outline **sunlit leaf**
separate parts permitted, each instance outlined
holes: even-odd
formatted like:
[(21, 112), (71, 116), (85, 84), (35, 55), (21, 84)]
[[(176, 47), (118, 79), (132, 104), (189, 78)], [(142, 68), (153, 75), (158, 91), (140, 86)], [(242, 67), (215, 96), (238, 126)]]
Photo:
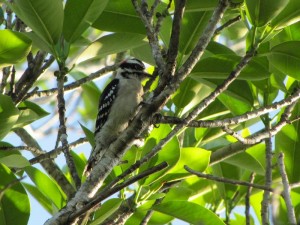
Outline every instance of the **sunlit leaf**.
[(158, 211), (182, 220), (188, 223), (195, 224), (215, 225), (225, 225), (225, 223), (215, 214), (211, 211), (202, 206), (199, 205), (191, 202), (181, 201), (170, 201), (168, 202), (163, 203), (153, 206), (154, 210)]
[(85, 30), (97, 19), (104, 9), (109, 1), (107, 0), (68, 0), (65, 6), (64, 19), (63, 32), (65, 39), (69, 42), (73, 42), (78, 39)]
[(17, 63), (25, 57), (29, 52), (31, 48), (31, 40), (27, 38), (24, 34), (17, 32), (16, 32), (9, 30), (0, 30), (0, 68), (8, 65)]
[(12, 182), (14, 182), (17, 178), (8, 168), (0, 163), (0, 177), (1, 175), (0, 184), (0, 191), (4, 191), (0, 194), (3, 194), (1, 200), (0, 199), (1, 204), (0, 211), (0, 224), (6, 225), (10, 224), (27, 225), (29, 220), (30, 212), (30, 205), (28, 196), (23, 186), (19, 183), (14, 184), (13, 186), (5, 190), (3, 190), (4, 187)]
[(58, 41), (60, 37), (62, 29), (63, 23), (63, 5), (61, 0), (13, 0), (9, 5), (20, 19), (27, 25), (39, 36), (47, 43), (53, 47)]
[(246, 5), (247, 13), (252, 24), (256, 26), (257, 27), (263, 26), (279, 14), (289, 1), (287, 0), (279, 0), (275, 1), (271, 0), (247, 0), (245, 1)]
[(300, 80), (300, 74), (299, 76), (300, 66), (300, 41), (288, 41), (290, 42), (285, 42), (277, 45), (273, 47), (268, 55), (268, 59), (269, 59), (271, 64), (279, 70), (297, 79), (298, 80)]
[(15, 107), (11, 97), (3, 95), (0, 94), (0, 125), (1, 123), (0, 130), (0, 140), (2, 140), (10, 131), (16, 122), (18, 118), (19, 114), (19, 110)]

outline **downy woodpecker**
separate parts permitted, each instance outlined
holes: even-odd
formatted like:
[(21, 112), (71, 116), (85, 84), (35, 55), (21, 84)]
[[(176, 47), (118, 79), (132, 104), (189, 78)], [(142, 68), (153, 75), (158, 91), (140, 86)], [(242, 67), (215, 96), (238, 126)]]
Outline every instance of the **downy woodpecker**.
[(141, 84), (142, 80), (150, 76), (150, 74), (146, 73), (144, 64), (139, 59), (131, 58), (133, 59), (128, 59), (121, 63), (117, 71), (116, 77), (106, 86), (100, 98), (95, 130), (94, 136), (95, 138), (95, 146), (92, 151), (87, 163), (84, 173), (87, 177), (88, 176), (93, 167), (98, 163), (105, 153), (110, 144), (117, 139), (121, 132), (127, 128), (129, 122), (133, 117), (138, 106), (141, 103), (143, 94), (143, 88)]

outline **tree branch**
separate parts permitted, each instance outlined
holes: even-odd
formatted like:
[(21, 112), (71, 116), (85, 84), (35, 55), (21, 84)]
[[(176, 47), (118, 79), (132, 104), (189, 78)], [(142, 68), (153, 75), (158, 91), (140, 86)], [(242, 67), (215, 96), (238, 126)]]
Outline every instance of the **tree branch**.
[[(29, 160), (30, 164), (32, 165), (38, 163), (40, 163), (45, 160), (52, 159), (56, 158), (62, 151), (62, 147), (59, 147), (45, 153), (44, 151), (39, 154), (34, 158)], [(88, 142), (86, 138), (79, 138), (79, 139), (69, 144), (69, 148), (74, 148), (81, 144)]]
[(289, 223), (292, 225), (296, 225), (297, 223), (294, 209), (292, 203), (290, 192), (290, 189), (288, 177), (286, 173), (284, 162), (284, 155), (281, 151), (278, 156), (278, 165), (282, 180), (283, 186), (283, 197), (285, 201), (286, 205)]
[[(76, 81), (64, 86), (64, 90), (65, 92), (68, 91), (73, 90), (79, 87), (83, 84), (98, 78), (103, 75), (109, 72), (116, 70), (119, 65), (120, 64), (114, 64), (116, 65), (108, 66), (107, 66), (93, 73), (86, 77), (80, 79)], [(25, 98), (26, 99), (33, 97), (45, 97), (49, 96), (58, 92), (58, 88), (52, 88), (52, 89), (40, 91), (34, 90), (34, 91), (27, 94)]]
[[(193, 120), (186, 126), (193, 127), (209, 127), (207, 128), (216, 127), (220, 127), (239, 124), (246, 121), (259, 117), (263, 115), (279, 109), (290, 105), (298, 101), (300, 97), (300, 89), (297, 89), (294, 93), (285, 99), (282, 100), (274, 103), (249, 112), (245, 113), (241, 115), (229, 118), (212, 120), (212, 121), (197, 120)], [(160, 115), (154, 117), (152, 123), (155, 124), (161, 123), (164, 124), (182, 124), (187, 123), (181, 118), (169, 116)]]
[[(74, 187), (72, 186), (59, 168), (54, 162), (51, 158), (51, 160), (46, 160), (40, 163), (45, 170), (58, 184), (68, 197), (70, 199), (75, 193)], [(26, 130), (22, 128), (19, 128), (15, 130), (15, 132), (22, 140), (28, 146), (29, 146), (42, 150), (39, 145), (36, 141)]]
[[(250, 196), (252, 191), (252, 187), (248, 187), (247, 192), (245, 198), (245, 213), (246, 221), (246, 225), (250, 225), (251, 224), (250, 215)], [(248, 181), (252, 184), (254, 183), (255, 175), (255, 174), (253, 171), (250, 176), (250, 181)]]
[(206, 174), (196, 171), (192, 170), (192, 169), (185, 165), (184, 167), (185, 169), (186, 170), (192, 174), (193, 174), (199, 177), (220, 182), (231, 184), (237, 186), (239, 185), (249, 187), (256, 188), (258, 189), (267, 191), (271, 192), (274, 190), (270, 187), (269, 187), (253, 183), (249, 182), (236, 180), (224, 178), (219, 177), (211, 175), (212, 174)]
[(90, 202), (80, 209), (74, 212), (70, 215), (69, 220), (72, 221), (92, 208), (98, 204), (103, 200), (126, 187), (136, 182), (137, 181), (142, 179), (152, 174), (162, 170), (166, 168), (169, 165), (165, 162), (163, 162), (158, 165), (151, 168), (142, 172), (139, 174), (128, 179), (122, 183), (115, 186), (109, 189), (106, 189), (106, 191), (102, 191), (96, 196), (90, 200)]
[(67, 138), (67, 129), (65, 123), (66, 119), (65, 114), (66, 108), (65, 110), (64, 89), (64, 85), (65, 75), (64, 66), (62, 69), (60, 64), (60, 69), (59, 74), (57, 77), (57, 83), (58, 91), (57, 96), (58, 104), (59, 124), (58, 139), (61, 141), (62, 145), (62, 150), (65, 156), (68, 168), (72, 177), (74, 182), (77, 189), (81, 186), (81, 181), (77, 172), (73, 158), (70, 153), (69, 148), (69, 146)]
[(229, 20), (225, 23), (219, 27), (215, 30), (214, 35), (215, 36), (221, 33), (221, 31), (227, 28), (240, 21), (241, 21), (241, 16), (240, 15), (236, 16), (236, 17)]
[[(272, 147), (271, 134), (269, 134), (269, 139), (268, 137), (265, 141), (266, 148), (265, 149), (266, 166), (265, 179), (265, 186), (271, 188), (272, 182)], [(270, 195), (270, 191), (266, 190), (264, 190), (263, 197), (263, 199), (261, 203), (261, 212), (262, 224), (265, 225), (269, 225), (269, 206), (270, 198), (269, 200)], [(267, 130), (269, 130), (270, 129), (269, 124), (269, 122), (267, 122)]]

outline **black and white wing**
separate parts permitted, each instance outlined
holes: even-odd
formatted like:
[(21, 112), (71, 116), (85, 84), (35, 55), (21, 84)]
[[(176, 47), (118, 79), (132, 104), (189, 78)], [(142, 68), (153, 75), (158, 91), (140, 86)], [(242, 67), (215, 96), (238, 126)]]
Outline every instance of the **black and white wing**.
[(103, 91), (103, 92), (100, 99), (99, 104), (98, 114), (97, 117), (95, 130), (95, 134), (99, 132), (107, 120), (109, 115), (112, 104), (117, 95), (118, 89), (119, 80), (117, 79), (113, 79), (106, 87)]

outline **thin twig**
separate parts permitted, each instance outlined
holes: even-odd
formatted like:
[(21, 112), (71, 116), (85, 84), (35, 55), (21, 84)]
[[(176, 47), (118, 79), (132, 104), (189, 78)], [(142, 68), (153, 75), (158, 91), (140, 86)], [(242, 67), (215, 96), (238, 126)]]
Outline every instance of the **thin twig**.
[(286, 173), (284, 162), (284, 155), (281, 151), (278, 156), (278, 165), (282, 180), (283, 186), (283, 196), (286, 204), (288, 219), (290, 224), (292, 225), (296, 225), (297, 223), (294, 209), (292, 203), (292, 199), (291, 199), (289, 182), (288, 177)]
[(159, 39), (154, 27), (152, 25), (152, 18), (149, 18), (149, 12), (145, 6), (146, 4), (142, 2), (140, 7), (137, 0), (132, 0), (132, 3), (137, 13), (145, 26), (147, 34), (147, 39), (148, 37), (149, 42), (155, 62), (159, 69), (159, 74), (162, 74), (163, 68), (165, 68), (164, 62), (162, 54), (160, 45), (159, 44)]
[[(69, 199), (74, 195), (75, 191), (73, 187), (59, 168), (53, 161), (54, 160), (48, 160), (41, 162), (42, 166), (48, 174), (55, 180), (64, 192), (65, 192)], [(35, 139), (24, 129), (23, 128), (19, 128), (13, 131), (21, 138), (24, 143), (28, 146), (40, 149), (41, 152), (42, 150), (41, 148)], [(35, 152), (34, 155), (36, 155)]]
[[(209, 127), (207, 128), (216, 127), (220, 127), (239, 124), (246, 121), (259, 117), (263, 115), (279, 109), (290, 105), (293, 103), (298, 101), (300, 97), (300, 89), (297, 89), (296, 92), (291, 95), (285, 99), (282, 100), (271, 104), (241, 115), (229, 118), (209, 121), (200, 120), (198, 121), (193, 120), (187, 125), (190, 127)], [(180, 124), (185, 123), (184, 119), (179, 118), (170, 116), (166, 116), (160, 115), (161, 116), (156, 116), (153, 121), (154, 124), (160, 123), (175, 124)]]
[(69, 149), (69, 144), (67, 138), (67, 130), (65, 122), (66, 120), (65, 111), (66, 111), (65, 107), (64, 90), (64, 86), (65, 72), (63, 71), (64, 67), (60, 66), (60, 70), (59, 73), (60, 73), (57, 77), (57, 85), (58, 91), (57, 96), (58, 104), (59, 124), (58, 138), (59, 140), (62, 144), (62, 150), (65, 156), (67, 165), (74, 182), (77, 189), (81, 186), (81, 181), (77, 172), (76, 169), (73, 157), (71, 155)]
[(2, 70), (2, 79), (0, 85), (0, 93), (4, 93), (5, 88), (7, 84), (7, 80), (11, 72), (10, 73), (10, 68), (12, 67), (8, 66), (10, 67), (4, 67)]
[(27, 150), (37, 155), (44, 154), (44, 151), (42, 151), (38, 148), (37, 148), (30, 146), (20, 146), (10, 147), (4, 146), (0, 146), (0, 151), (12, 151), (16, 150), (18, 151), (23, 150)]
[(225, 29), (226, 28), (227, 28), (240, 21), (241, 20), (241, 16), (240, 15), (236, 16), (236, 17), (229, 20), (225, 23), (219, 27), (215, 30), (214, 35), (215, 36), (221, 33), (221, 31)]
[[(86, 77), (80, 79), (76, 81), (64, 86), (64, 90), (65, 92), (68, 91), (73, 90), (79, 87), (83, 84), (98, 78), (103, 75), (109, 72), (116, 70), (119, 65), (117, 64), (111, 66), (107, 66), (93, 73)], [(28, 93), (24, 99), (27, 99), (33, 97), (45, 97), (49, 96), (58, 92), (58, 89), (56, 88), (52, 88), (52, 89), (40, 91), (35, 90), (35, 91)]]
[[(245, 213), (246, 221), (246, 225), (250, 225), (251, 224), (250, 215), (250, 196), (252, 191), (252, 187), (248, 187), (247, 190), (247, 192), (245, 198)], [(253, 171), (250, 176), (250, 179), (249, 181), (252, 185), (253, 183), (255, 178), (255, 174)]]
[[(43, 153), (38, 156), (34, 158), (29, 160), (30, 164), (32, 165), (38, 163), (40, 163), (45, 160), (52, 159), (56, 158), (62, 151), (62, 147), (58, 147), (58, 148), (52, 150), (46, 153), (43, 152)], [(79, 138), (79, 139), (71, 143), (69, 143), (69, 149), (77, 147), (79, 145), (87, 142), (87, 139), (85, 138)]]
[(192, 174), (193, 174), (199, 177), (220, 182), (231, 184), (236, 186), (240, 185), (248, 187), (251, 187), (262, 190), (266, 190), (271, 192), (274, 190), (270, 187), (265, 187), (267, 186), (257, 184), (244, 181), (236, 180), (225, 178), (217, 177), (210, 174), (205, 174), (194, 170), (185, 165), (184, 168), (186, 170)]
[(46, 52), (40, 51), (39, 51), (33, 59), (31, 52), (27, 57), (28, 64), (27, 68), (21, 77), (15, 85), (15, 90), (19, 90), (18, 91), (17, 95), (13, 97), (14, 102), (17, 103), (21, 102), (27, 94), (27, 93), (38, 78), (41, 74), (41, 70), (42, 64), (47, 54)]

